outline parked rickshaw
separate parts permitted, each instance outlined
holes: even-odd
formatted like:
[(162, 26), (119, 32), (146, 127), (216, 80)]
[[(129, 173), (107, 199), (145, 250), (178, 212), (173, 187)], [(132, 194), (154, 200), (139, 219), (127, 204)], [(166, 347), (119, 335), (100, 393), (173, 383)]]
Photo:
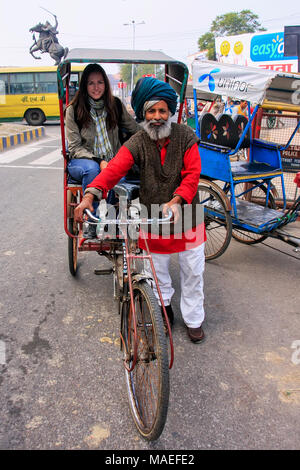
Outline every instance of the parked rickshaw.
[[(138, 198), (138, 184), (119, 184), (113, 188), (119, 200), (116, 219), (95, 218), (89, 213), (89, 220), (93, 219), (97, 227), (97, 239), (88, 239), (84, 238), (81, 224), (77, 224), (74, 219), (74, 209), (82, 199), (82, 188), (80, 183), (69, 178), (67, 167), (69, 155), (64, 128), (64, 108), (69, 102), (70, 79), (72, 71), (72, 64), (85, 63), (118, 64), (155, 64), (164, 66), (165, 78), (179, 95), (179, 103), (178, 122), (180, 122), (183, 108), (184, 97), (188, 76), (188, 70), (185, 64), (170, 57), (159, 51), (79, 49), (70, 50), (65, 60), (57, 68), (59, 96), (62, 148), (64, 160), (64, 226), (68, 239), (69, 272), (75, 277), (78, 271), (78, 256), (85, 251), (92, 251), (112, 262), (112, 268), (108, 270), (96, 270), (95, 273), (112, 275), (114, 296), (118, 303), (118, 309), (120, 316), (120, 346), (123, 353), (125, 375), (130, 407), (134, 421), (140, 434), (148, 440), (154, 440), (158, 438), (164, 427), (167, 415), (169, 396), (169, 369), (173, 366), (174, 352), (170, 326), (158, 284), (149, 249), (145, 255), (139, 251), (136, 238), (132, 238), (131, 233), (136, 233), (141, 223), (152, 224), (169, 223), (169, 220), (152, 219), (148, 220), (140, 219), (131, 205), (131, 200)], [(160, 297), (160, 301), (164, 312), (164, 321), (157, 301), (144, 275), (140, 269), (140, 262), (145, 259), (149, 260)], [(117, 227), (113, 238), (108, 236), (105, 227), (111, 224)]]
[[(278, 238), (296, 247), (300, 247), (300, 239), (292, 236), (282, 230), (283, 226), (296, 220), (300, 204), (299, 197), (287, 211), (284, 180), (281, 159), (281, 152), (289, 147), (300, 125), (300, 119), (285, 146), (255, 138), (253, 134), (252, 124), (259, 109), (266, 99), (273, 103), (282, 103), (293, 104), (300, 111), (299, 89), (300, 85), (300, 75), (288, 74), (257, 68), (200, 60), (194, 62), (192, 66), (196, 132), (200, 140), (199, 148), (201, 157), (202, 168), (199, 189), (200, 199), (205, 209), (205, 222), (207, 238), (206, 249), (206, 259), (214, 259), (224, 253), (228, 246), (232, 236), (241, 243), (252, 244), (258, 243), (269, 237)], [(239, 114), (234, 118), (226, 114), (216, 117), (209, 113), (198, 116), (197, 109), (197, 96), (198, 92), (209, 93), (213, 96), (218, 95), (248, 102), (248, 118)], [(275, 179), (280, 180), (284, 203), (279, 211), (276, 206), (273, 183)], [(234, 155), (242, 148), (247, 150), (248, 160), (234, 161)]]

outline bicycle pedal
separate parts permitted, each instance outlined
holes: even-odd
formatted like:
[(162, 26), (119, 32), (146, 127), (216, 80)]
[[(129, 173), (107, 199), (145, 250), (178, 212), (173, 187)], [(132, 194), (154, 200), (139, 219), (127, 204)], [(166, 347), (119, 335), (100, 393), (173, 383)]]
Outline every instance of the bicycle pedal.
[(99, 275), (108, 275), (113, 273), (113, 268), (109, 268), (111, 269), (102, 269), (104, 270), (96, 269), (94, 270), (94, 274)]

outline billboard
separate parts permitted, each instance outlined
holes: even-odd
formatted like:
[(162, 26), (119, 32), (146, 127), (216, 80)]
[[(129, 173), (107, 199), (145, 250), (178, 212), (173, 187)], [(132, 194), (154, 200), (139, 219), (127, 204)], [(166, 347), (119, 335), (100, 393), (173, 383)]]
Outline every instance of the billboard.
[(216, 57), (219, 62), (258, 67), (275, 71), (279, 71), (287, 73), (293, 73), (298, 71), (298, 64), (297, 57), (284, 57), (284, 31), (266, 31), (266, 32), (219, 37), (215, 38)]

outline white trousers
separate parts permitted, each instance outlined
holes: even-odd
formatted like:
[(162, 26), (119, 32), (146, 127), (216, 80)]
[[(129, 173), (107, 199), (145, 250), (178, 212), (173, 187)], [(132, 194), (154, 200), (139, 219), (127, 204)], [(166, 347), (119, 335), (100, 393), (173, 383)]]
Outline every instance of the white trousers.
[[(204, 252), (205, 242), (199, 246), (190, 250), (178, 253), (180, 272), (181, 296), (180, 302), (180, 306), (183, 319), (186, 325), (191, 328), (198, 328), (202, 323), (205, 317), (204, 306), (203, 277), (205, 262), (205, 256)], [(171, 299), (175, 291), (172, 286), (172, 280), (169, 273), (169, 267), (171, 255), (165, 254), (151, 253), (154, 266), (162, 296), (165, 305), (170, 305)], [(144, 272), (149, 278), (153, 279), (149, 261), (145, 259), (144, 266)], [(158, 300), (159, 298), (155, 282), (149, 281)]]

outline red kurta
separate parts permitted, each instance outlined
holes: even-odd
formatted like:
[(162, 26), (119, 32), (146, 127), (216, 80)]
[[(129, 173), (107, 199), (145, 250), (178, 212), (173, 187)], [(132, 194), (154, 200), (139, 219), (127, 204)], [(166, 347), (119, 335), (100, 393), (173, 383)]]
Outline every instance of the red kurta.
[[(172, 234), (166, 237), (144, 233), (150, 251), (156, 253), (174, 253), (183, 251), (194, 248), (206, 241), (204, 222), (182, 234)], [(117, 184), (123, 176), (125, 176), (134, 163), (133, 157), (129, 150), (123, 145), (114, 158), (110, 161), (108, 165), (86, 188), (96, 188), (103, 192), (103, 197), (107, 198), (107, 192)], [(201, 168), (201, 164), (198, 146), (196, 143), (185, 152), (181, 174), (182, 179), (181, 183), (173, 193), (179, 195), (189, 204), (192, 202), (197, 190)], [(168, 139), (161, 150), (161, 164), (164, 164), (167, 148), (169, 141)], [(142, 235), (139, 239), (139, 245), (141, 249), (145, 249), (145, 243)]]

